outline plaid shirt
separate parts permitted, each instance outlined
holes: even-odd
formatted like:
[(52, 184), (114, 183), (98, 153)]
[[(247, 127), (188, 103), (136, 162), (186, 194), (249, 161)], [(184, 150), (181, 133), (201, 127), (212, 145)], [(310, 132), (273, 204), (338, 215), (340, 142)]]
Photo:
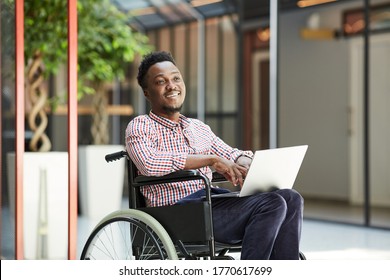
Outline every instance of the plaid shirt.
[[(156, 115), (150, 111), (150, 115), (142, 115), (135, 118), (128, 124), (126, 131), (126, 146), (128, 154), (137, 167), (141, 174), (147, 176), (162, 176), (178, 170), (184, 169), (187, 155), (192, 154), (201, 154), (208, 155), (213, 154), (234, 161), (240, 156), (244, 154), (250, 156), (254, 154), (250, 151), (242, 151), (231, 147), (224, 142), (213, 133), (208, 125), (196, 119), (187, 118), (181, 114), (178, 123)], [(148, 206), (158, 206), (175, 204), (179, 200), (205, 187), (203, 181), (198, 180), (194, 181), (190, 181), (162, 184), (148, 187), (144, 187), (141, 191), (145, 197)], [(198, 170), (204, 174), (211, 180), (212, 176), (212, 170), (207, 166)]]

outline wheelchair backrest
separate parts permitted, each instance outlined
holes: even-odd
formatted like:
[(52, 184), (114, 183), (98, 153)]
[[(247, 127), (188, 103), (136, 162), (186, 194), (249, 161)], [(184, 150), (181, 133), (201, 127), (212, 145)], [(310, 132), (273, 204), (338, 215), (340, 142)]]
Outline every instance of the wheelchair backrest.
[(147, 207), (146, 206), (145, 200), (141, 192), (139, 187), (135, 187), (134, 185), (135, 179), (138, 175), (138, 170), (136, 166), (128, 156), (127, 159), (128, 178), (129, 198), (129, 208), (131, 209), (135, 209), (143, 207)]

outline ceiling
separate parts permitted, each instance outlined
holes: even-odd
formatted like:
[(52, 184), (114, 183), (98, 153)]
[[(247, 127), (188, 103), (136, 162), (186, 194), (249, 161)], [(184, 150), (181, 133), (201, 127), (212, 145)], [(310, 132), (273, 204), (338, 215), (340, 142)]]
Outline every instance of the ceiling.
[[(200, 18), (207, 18), (231, 14), (238, 15), (239, 23), (244, 23), (268, 17), (270, 8), (270, 1), (266, 0), (111, 0), (118, 8), (133, 15), (132, 20), (132, 25), (139, 30), (146, 31), (160, 28), (166, 26), (171, 26), (176, 24), (194, 21)], [(282, 13), (290, 10), (299, 9), (298, 4), (299, 0), (279, 0), (279, 8)], [(349, 0), (337, 0), (339, 1), (324, 0), (330, 3), (325, 3), (320, 5), (328, 5), (332, 3), (344, 2)]]

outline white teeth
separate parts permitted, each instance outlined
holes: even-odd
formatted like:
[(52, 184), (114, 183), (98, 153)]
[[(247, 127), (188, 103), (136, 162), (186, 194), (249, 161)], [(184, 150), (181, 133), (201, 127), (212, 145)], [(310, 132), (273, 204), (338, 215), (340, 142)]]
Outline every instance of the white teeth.
[(166, 96), (166, 97), (170, 98), (175, 97), (179, 95), (179, 93), (175, 92), (177, 93), (173, 93)]

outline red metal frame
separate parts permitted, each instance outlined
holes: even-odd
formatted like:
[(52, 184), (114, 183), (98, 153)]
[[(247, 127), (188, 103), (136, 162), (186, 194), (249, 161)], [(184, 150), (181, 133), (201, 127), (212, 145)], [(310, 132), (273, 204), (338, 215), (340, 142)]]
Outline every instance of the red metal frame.
[(23, 162), (25, 131), (24, 120), (25, 122), (24, 93), (24, 0), (15, 0), (15, 50), (15, 66), (16, 82), (15, 87), (16, 113), (16, 135), (15, 139), (16, 143), (15, 180), (15, 257), (18, 261), (24, 258), (24, 254), (23, 249), (24, 245), (23, 240), (23, 168)]
[[(77, 191), (78, 187), (77, 182), (77, 141), (78, 137), (77, 132), (78, 128), (77, 115), (77, 0), (68, 0), (68, 92), (68, 185), (68, 259), (76, 259), (77, 247)], [(16, 88), (15, 92), (16, 96), (16, 129), (16, 137), (15, 188), (15, 259), (20, 260), (24, 258), (23, 227), (23, 161), (25, 132), (24, 119), (25, 112), (24, 103), (24, 25), (24, 0), (15, 0), (15, 46), (16, 52), (15, 57)]]
[(77, 159), (78, 161), (77, 152), (78, 127), (77, 116), (77, 5), (77, 0), (68, 0), (68, 177), (68, 184), (69, 182), (68, 191), (68, 241), (68, 259), (76, 259), (77, 245), (77, 191), (78, 187), (77, 182)]

